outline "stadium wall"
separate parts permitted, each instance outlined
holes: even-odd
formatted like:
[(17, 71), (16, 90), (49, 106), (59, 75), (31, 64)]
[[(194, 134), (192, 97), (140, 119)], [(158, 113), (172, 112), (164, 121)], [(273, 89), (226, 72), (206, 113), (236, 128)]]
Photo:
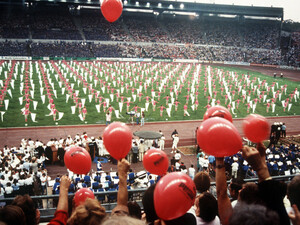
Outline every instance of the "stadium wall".
[(296, 67), (280, 65), (259, 64), (253, 63), (242, 62), (224, 61), (206, 61), (194, 59), (167, 59), (145, 58), (108, 58), (104, 57), (90, 58), (80, 57), (82, 58), (68, 57), (38, 57), (18, 56), (0, 56), (0, 60), (81, 60), (79, 61), (85, 60), (89, 60), (110, 61), (118, 61), (125, 62), (123, 61), (134, 62), (165, 62), (192, 63), (198, 63), (226, 65), (250, 66), (262, 67), (275, 68), (290, 70), (300, 70), (300, 67)]

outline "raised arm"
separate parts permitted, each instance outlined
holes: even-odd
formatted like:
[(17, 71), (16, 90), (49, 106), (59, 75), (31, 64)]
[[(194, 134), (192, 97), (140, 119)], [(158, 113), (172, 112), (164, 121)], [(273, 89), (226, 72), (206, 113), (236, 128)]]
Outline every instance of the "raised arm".
[(265, 180), (271, 179), (265, 159), (265, 149), (264, 147), (260, 142), (257, 146), (258, 149), (254, 148), (255, 147), (244, 146), (242, 150), (243, 154), (243, 158), (246, 159), (251, 166), (256, 172), (258, 176), (259, 180), (259, 182), (261, 182)]
[(224, 159), (223, 157), (221, 158), (216, 158), (216, 186), (217, 192), (218, 210), (220, 218), (222, 225), (226, 225), (229, 224), (229, 220), (232, 214), (232, 208), (230, 200), (227, 194), (227, 182), (226, 178), (225, 169)]
[(290, 221), (283, 203), (283, 199), (286, 194), (286, 189), (283, 184), (275, 180), (272, 180), (267, 167), (265, 159), (265, 148), (260, 142), (257, 146), (257, 149), (252, 147), (244, 146), (242, 150), (244, 159), (246, 159), (248, 162), (256, 172), (259, 178), (258, 186), (261, 198), (269, 209), (271, 209), (277, 212), (280, 218), (280, 225), (289, 225)]
[(54, 218), (47, 224), (50, 225), (64, 225), (67, 223), (68, 215), (68, 190), (71, 183), (70, 179), (66, 176), (65, 175), (61, 177), (60, 188), (59, 200), (56, 211), (54, 215)]
[(125, 159), (121, 159), (123, 160), (118, 161), (118, 168), (119, 184), (119, 188), (117, 196), (117, 206), (114, 208), (112, 213), (128, 213), (128, 209), (127, 205), (128, 201), (127, 179), (127, 173), (129, 170), (130, 166), (129, 162)]

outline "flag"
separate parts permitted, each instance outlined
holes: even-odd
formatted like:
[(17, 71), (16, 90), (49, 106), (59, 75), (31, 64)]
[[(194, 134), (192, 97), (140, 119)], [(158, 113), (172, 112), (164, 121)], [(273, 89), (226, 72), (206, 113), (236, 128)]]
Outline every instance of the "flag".
[(41, 99), (43, 104), (45, 104), (45, 95), (41, 95)]
[(7, 99), (5, 99), (4, 102), (5, 106), (5, 110), (7, 110), (9, 104), (9, 100)]
[(90, 103), (92, 101), (93, 95), (88, 95), (89, 101)]
[(35, 111), (38, 104), (38, 101), (33, 101), (33, 106)]
[(6, 112), (2, 111), (0, 112), (1, 114), (1, 120), (3, 123), (3, 117), (5, 113)]
[(21, 106), (23, 102), (23, 97), (19, 97), (19, 102)]
[(76, 106), (71, 106), (72, 115), (73, 114), (75, 114), (76, 108)]
[(31, 118), (33, 122), (37, 123), (36, 118), (36, 113), (31, 113)]
[(83, 108), (85, 105), (86, 99), (82, 98), (81, 100), (82, 106)]
[(114, 110), (116, 117), (117, 118), (119, 119), (120, 118), (119, 115), (119, 110)]
[(100, 113), (100, 105), (95, 105), (98, 113)]
[(79, 113), (79, 117), (81, 121), (85, 121), (83, 119), (83, 116), (80, 114)]
[(145, 110), (148, 111), (149, 105), (149, 103), (147, 101), (145, 104)]
[(63, 112), (59, 112), (58, 115), (58, 119), (55, 120), (57, 121), (61, 120), (64, 114)]

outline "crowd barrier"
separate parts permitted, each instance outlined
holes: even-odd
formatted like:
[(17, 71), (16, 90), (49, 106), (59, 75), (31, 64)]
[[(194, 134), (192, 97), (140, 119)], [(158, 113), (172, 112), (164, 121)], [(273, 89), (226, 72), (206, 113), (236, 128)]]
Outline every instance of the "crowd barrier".
[[(58, 201), (59, 195), (42, 195), (38, 196), (31, 196), (31, 197), (40, 211), (41, 216), (40, 219), (41, 222), (48, 222), (53, 218), (56, 207)], [(105, 192), (98, 192), (94, 193), (95, 197), (99, 199), (99, 201), (101, 201), (101, 205), (105, 208), (107, 213), (110, 214), (112, 210), (116, 205), (116, 198), (112, 201), (107, 200), (109, 196), (116, 196), (118, 191), (107, 191)], [(128, 190), (128, 197), (129, 201), (135, 201), (142, 207), (142, 198), (144, 194), (147, 189), (138, 189)], [(289, 183), (292, 178), (297, 175), (287, 175), (283, 176), (274, 176), (271, 178), (277, 180)], [(14, 198), (0, 198), (0, 204), (4, 202), (4, 203), (9, 204), (13, 201)], [(212, 194), (216, 196), (216, 182), (211, 182), (211, 189)], [(252, 178), (250, 179), (244, 179), (245, 182), (257, 182), (259, 178)], [(73, 198), (74, 194), (68, 194), (70, 203)], [(230, 180), (226, 182), (229, 184)], [(106, 200), (100, 200), (101, 199), (105, 199)]]

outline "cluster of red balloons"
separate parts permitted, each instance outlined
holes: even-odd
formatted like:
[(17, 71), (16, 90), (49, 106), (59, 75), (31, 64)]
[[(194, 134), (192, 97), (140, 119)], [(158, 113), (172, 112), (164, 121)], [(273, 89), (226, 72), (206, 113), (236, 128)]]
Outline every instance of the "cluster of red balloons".
[(203, 150), (205, 152), (210, 155), (213, 155), (217, 157), (222, 157), (236, 154), (242, 147), (242, 141), (238, 131), (232, 123), (232, 117), (229, 111), (225, 108), (221, 106), (214, 106), (207, 110), (204, 115), (203, 122), (198, 128), (197, 133), (197, 138), (198, 144)]
[(154, 205), (156, 213), (158, 217), (164, 220), (171, 220), (182, 216), (193, 206), (196, 194), (196, 188), (194, 183), (192, 179), (186, 174), (179, 172), (174, 172), (168, 174), (160, 179), (155, 188), (154, 193)]
[(151, 173), (154, 174), (158, 175), (162, 175), (166, 174), (167, 171), (169, 166), (168, 158), (165, 152), (161, 150), (157, 149), (149, 149), (144, 156), (143, 161), (144, 168)]
[(71, 147), (70, 149), (65, 152), (64, 159), (66, 166), (69, 170), (77, 174), (86, 174), (90, 171), (92, 163), (90, 155), (88, 151), (81, 147)]
[[(239, 151), (242, 147), (242, 143), (241, 138), (238, 131), (232, 123), (232, 117), (229, 111), (225, 108), (221, 106), (214, 106), (207, 110), (204, 115), (203, 122), (198, 128), (197, 133), (197, 140), (199, 145), (207, 154), (216, 156), (217, 157), (221, 157), (233, 155)], [(252, 114), (244, 119), (243, 124), (243, 130), (246, 137), (252, 142), (257, 143), (262, 141), (266, 139), (269, 133), (270, 129), (269, 123), (262, 115)]]
[(128, 126), (124, 123), (118, 122), (114, 122), (105, 128), (103, 135), (103, 142), (106, 149), (110, 154), (115, 159), (119, 160), (126, 157), (132, 146), (132, 132)]
[(101, 11), (106, 20), (110, 22), (114, 22), (121, 16), (123, 8), (123, 5), (121, 0), (103, 0), (103, 2), (101, 4)]

